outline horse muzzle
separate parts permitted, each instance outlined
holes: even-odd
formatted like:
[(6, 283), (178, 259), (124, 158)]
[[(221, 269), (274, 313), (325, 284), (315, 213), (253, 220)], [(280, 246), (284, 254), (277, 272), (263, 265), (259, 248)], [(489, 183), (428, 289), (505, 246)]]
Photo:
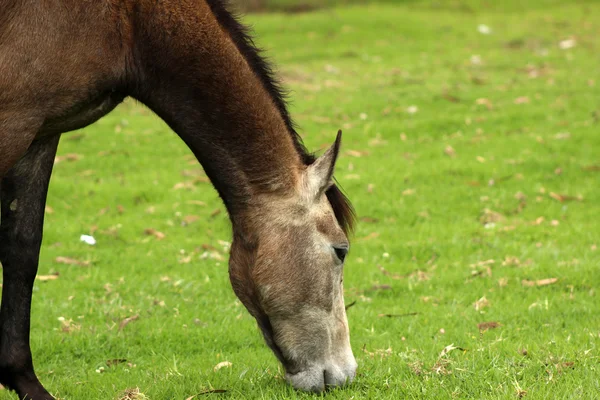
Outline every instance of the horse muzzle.
[(341, 387), (351, 383), (355, 378), (357, 367), (357, 362), (353, 359), (342, 366), (330, 363), (323, 366), (314, 366), (305, 370), (292, 374), (286, 373), (286, 380), (296, 389), (309, 392), (322, 392), (329, 389), (337, 387)]

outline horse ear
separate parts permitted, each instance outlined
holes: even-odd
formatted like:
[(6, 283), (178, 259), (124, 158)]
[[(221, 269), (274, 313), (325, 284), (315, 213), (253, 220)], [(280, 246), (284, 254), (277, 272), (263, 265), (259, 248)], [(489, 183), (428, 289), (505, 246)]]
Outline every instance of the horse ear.
[(309, 196), (313, 199), (318, 199), (333, 183), (332, 178), (336, 161), (339, 153), (341, 143), (342, 131), (339, 130), (334, 144), (320, 157), (316, 159), (314, 163), (309, 166), (306, 171), (306, 177), (307, 189)]

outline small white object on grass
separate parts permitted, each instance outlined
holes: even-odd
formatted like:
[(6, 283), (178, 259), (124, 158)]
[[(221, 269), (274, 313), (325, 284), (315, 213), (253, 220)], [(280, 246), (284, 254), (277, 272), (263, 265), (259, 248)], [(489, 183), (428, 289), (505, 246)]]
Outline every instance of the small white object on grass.
[(559, 48), (564, 50), (569, 49), (570, 49), (576, 46), (576, 40), (573, 38), (568, 38), (570, 39), (566, 39), (559, 42)]
[(488, 26), (484, 24), (482, 24), (478, 25), (478, 29), (477, 27), (479, 33), (487, 35), (491, 34), (491, 28)]
[(228, 361), (223, 361), (214, 366), (213, 370), (216, 372), (218, 370), (225, 367), (231, 367), (232, 365), (232, 363)]
[(418, 107), (414, 105), (409, 106), (406, 110), (409, 114), (416, 114), (414, 113), (418, 112)]
[(79, 240), (89, 245), (94, 245), (96, 244), (96, 240), (93, 236), (87, 235), (81, 235)]

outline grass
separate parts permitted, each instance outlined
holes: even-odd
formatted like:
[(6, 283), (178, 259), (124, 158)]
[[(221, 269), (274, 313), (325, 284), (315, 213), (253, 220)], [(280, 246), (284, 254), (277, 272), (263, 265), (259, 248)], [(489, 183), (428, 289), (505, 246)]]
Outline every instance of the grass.
[[(383, 4), (409, 6), (413, 8), (437, 11), (442, 10), (451, 10), (471, 13), (488, 12), (511, 12), (543, 8), (553, 6), (559, 6), (564, 2), (560, 0), (538, 0), (531, 2), (524, 2), (517, 0), (507, 0), (500, 2), (496, 2), (488, 0), (228, 0), (237, 10), (245, 12), (269, 12), (300, 13), (308, 12), (320, 9), (325, 9), (351, 5)], [(574, 0), (580, 4), (591, 3), (596, 0)]]
[[(236, 11), (257, 13), (268, 12), (303, 13), (325, 8), (340, 7), (350, 5), (363, 4), (367, 4), (371, 2), (370, 0), (230, 0), (229, 3), (233, 6)], [(389, 3), (410, 2), (414, 0), (380, 0), (376, 3)]]
[[(312, 150), (331, 142), (339, 126), (344, 130), (344, 152), (338, 164), (337, 175), (361, 217), (345, 270), (346, 302), (357, 302), (348, 311), (354, 352), (361, 367), (352, 387), (327, 394), (327, 399), (370, 398), (600, 398), (600, 301), (598, 296), (600, 259), (599, 128), (600, 6), (589, 2), (511, 2), (511, 9), (478, 6), (476, 2), (450, 3), (414, 2), (334, 8), (296, 15), (266, 14), (249, 16), (263, 45), (276, 60), (285, 83), (293, 91), (291, 110)], [(263, 343), (255, 324), (229, 288), (225, 244), (231, 237), (225, 212), (211, 184), (177, 185), (192, 180), (199, 170), (188, 150), (165, 125), (143, 107), (130, 101), (94, 125), (64, 136), (52, 181), (39, 275), (59, 274), (57, 279), (35, 283), (31, 340), (38, 374), (47, 388), (62, 399), (119, 399), (130, 388), (129, 398), (172, 399), (203, 398), (314, 398), (285, 386), (276, 360)], [(93, 234), (98, 242), (95, 247), (79, 242), (80, 234)], [(56, 257), (65, 257), (87, 265), (59, 264)], [(144, 233), (148, 228), (165, 234), (163, 239)], [(0, 390), (0, 400), (13, 399), (15, 395)], [(478, 32), (480, 23), (491, 28), (490, 35)], [(213, 370), (222, 361), (231, 361), (231, 366)], [(224, 389), (225, 393), (204, 393), (212, 389)]]

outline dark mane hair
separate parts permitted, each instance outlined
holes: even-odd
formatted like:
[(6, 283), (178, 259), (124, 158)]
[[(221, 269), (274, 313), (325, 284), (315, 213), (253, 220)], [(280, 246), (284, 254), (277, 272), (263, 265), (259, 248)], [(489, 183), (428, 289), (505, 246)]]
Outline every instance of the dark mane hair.
[[(304, 164), (309, 165), (315, 161), (315, 156), (308, 152), (295, 128), (295, 125), (290, 116), (286, 104), (286, 93), (276, 78), (271, 65), (266, 58), (261, 55), (262, 51), (255, 45), (249, 28), (239, 22), (238, 18), (231, 12), (227, 0), (205, 0), (221, 27), (227, 32), (242, 55), (246, 60), (253, 71), (261, 81), (264, 87), (271, 97), (281, 115), (297, 149), (303, 160)], [(340, 225), (347, 234), (353, 230), (355, 219), (355, 212), (349, 200), (336, 183), (325, 193), (334, 211), (336, 217)]]

